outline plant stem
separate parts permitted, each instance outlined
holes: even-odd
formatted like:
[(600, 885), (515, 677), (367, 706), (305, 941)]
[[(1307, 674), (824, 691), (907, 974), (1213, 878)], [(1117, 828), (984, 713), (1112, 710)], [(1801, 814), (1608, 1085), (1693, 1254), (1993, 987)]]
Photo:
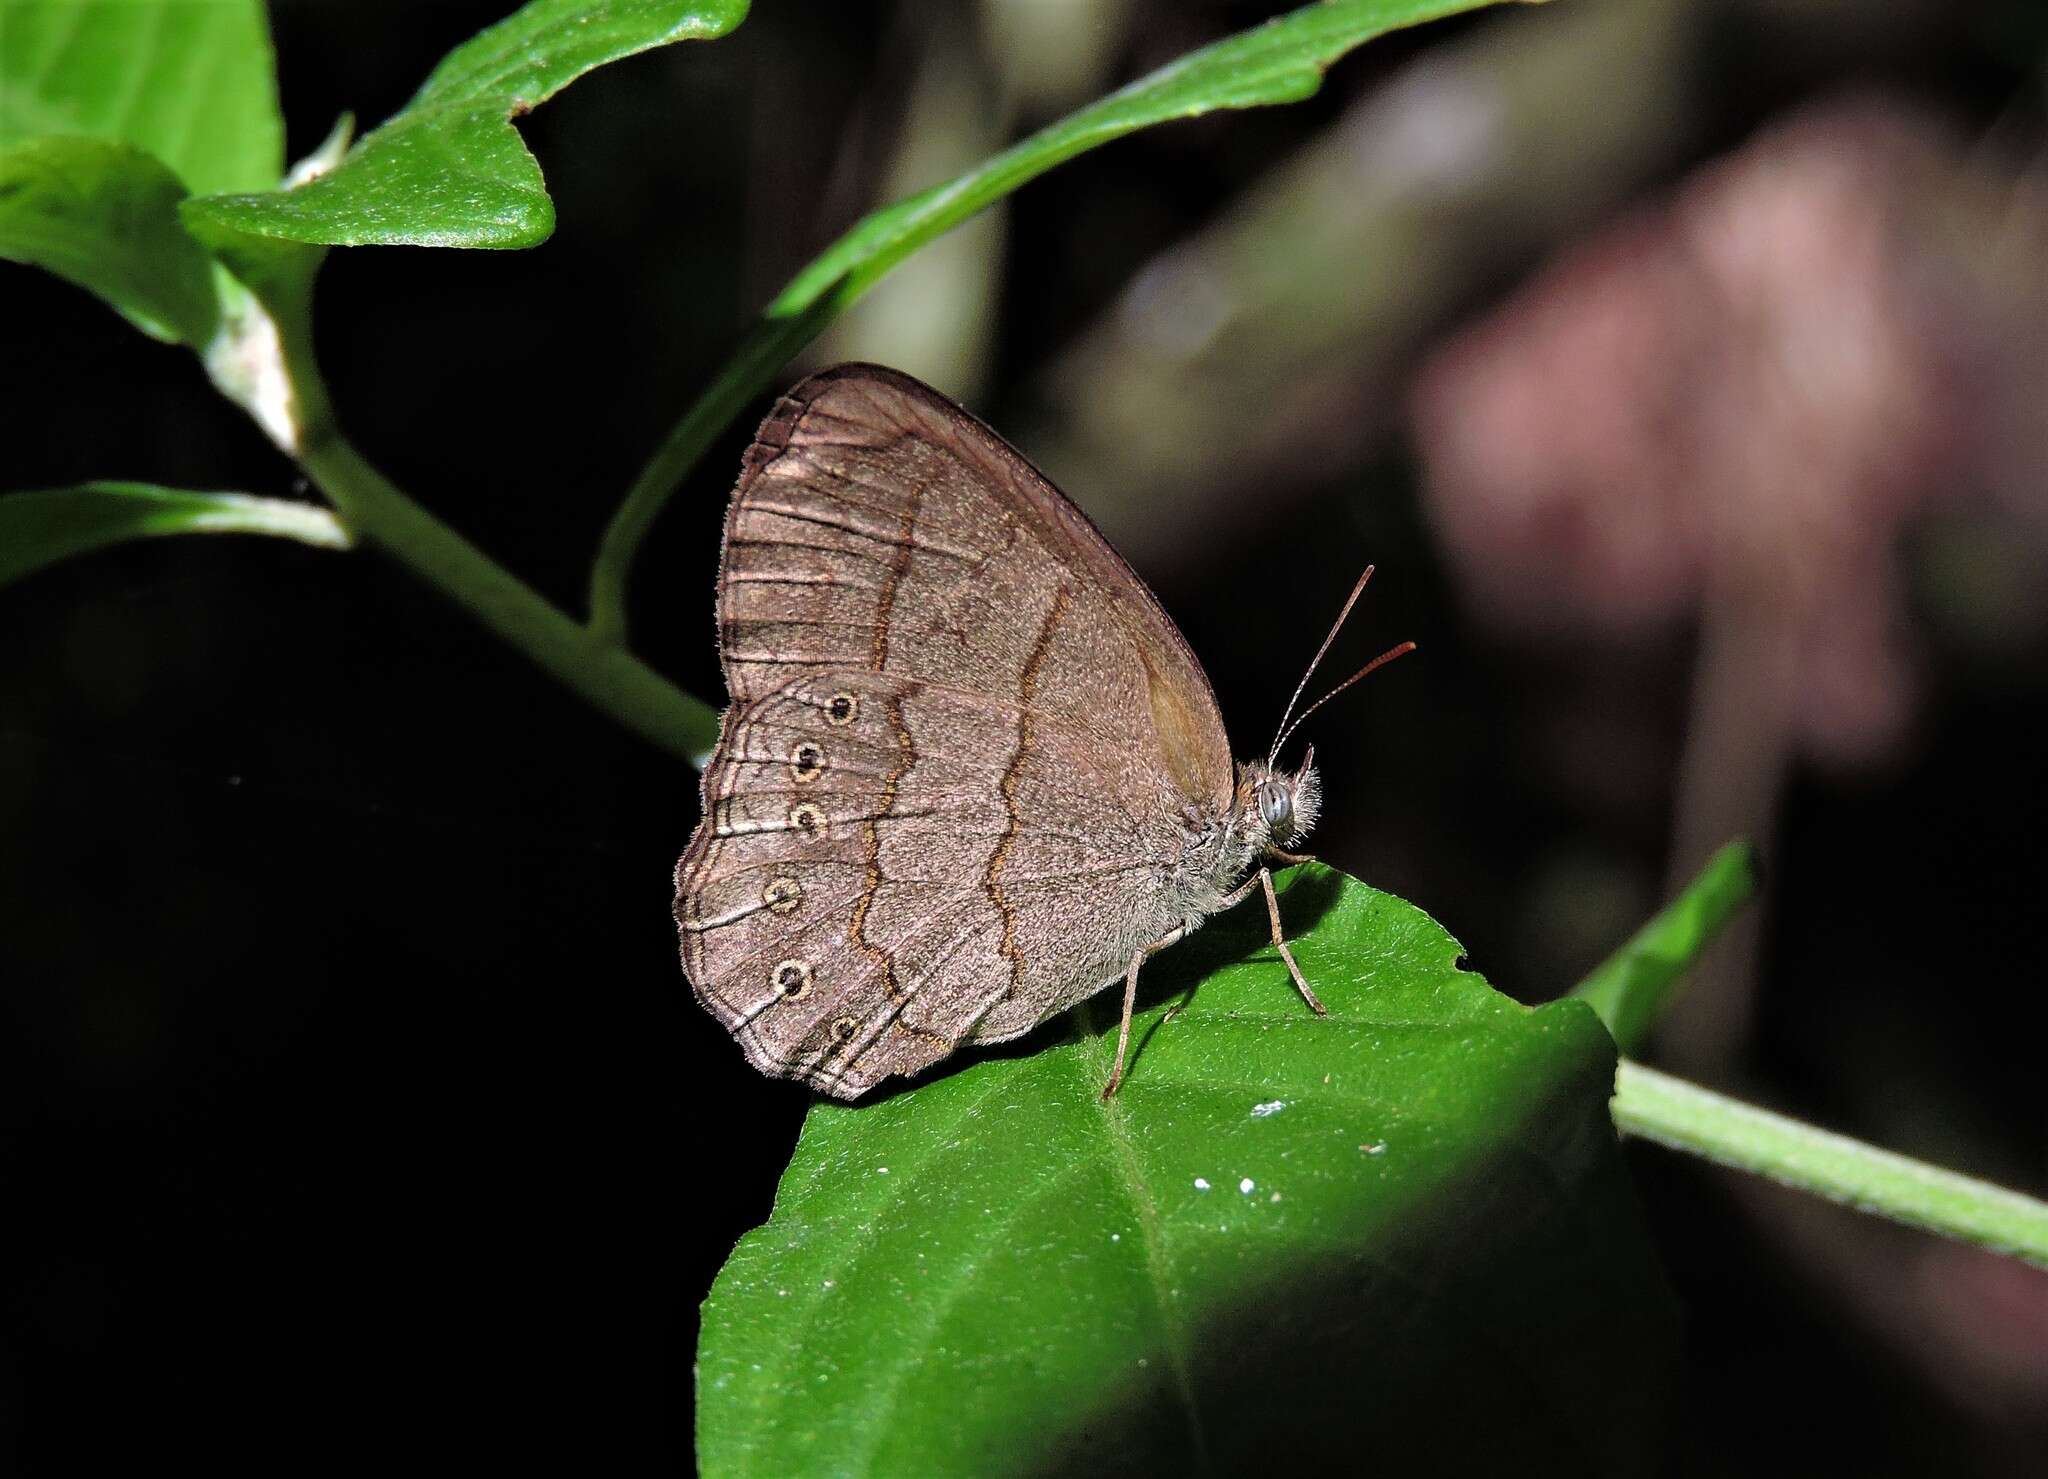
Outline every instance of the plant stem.
[(1315, 93), (1324, 70), (1352, 48), (1388, 31), (1487, 4), (1492, 0), (1320, 0), (1196, 50), (1052, 123), (945, 182), (871, 212), (797, 273), (763, 312), (734, 360), (677, 424), (629, 491), (602, 537), (590, 585), (590, 629), (606, 641), (623, 643), (627, 629), (625, 595), (632, 557), (668, 498), (720, 430), (754, 397), (766, 389), (778, 369), (831, 320), (913, 252), (1045, 172), (1083, 152), (1146, 127), (1215, 111), (1297, 101)]
[(2048, 1268), (2048, 1203), (1959, 1173), (1947, 1171), (1745, 1104), (1625, 1059), (1618, 1066), (1611, 1113), (1619, 1130), (1840, 1203)]
[(596, 707), (663, 748), (694, 762), (715, 743), (719, 719), (711, 707), (679, 690), (622, 648), (596, 637), (392, 485), (336, 432), (310, 436), (295, 450), (298, 459), (354, 530), (459, 602), (482, 623)]
[(591, 571), (588, 632), (600, 644), (622, 647), (627, 637), (626, 593), (633, 557), (668, 497), (695, 466), (708, 447), (771, 382), (778, 371), (815, 336), (840, 305), (832, 295), (784, 316), (777, 316), (773, 306), (758, 319), (735, 355), (674, 427), (632, 485), (604, 531)]
[(1754, 848), (1742, 839), (1723, 845), (1676, 897), (1580, 983), (1571, 994), (1592, 1004), (1623, 1052), (1635, 1051), (1702, 953), (1734, 915), (1757, 891)]
[(708, 705), (682, 692), (617, 644), (599, 639), (393, 485), (341, 434), (314, 350), (312, 288), (325, 249), (263, 241), (225, 230), (207, 241), (222, 262), (223, 326), (203, 355), (211, 379), (321, 488), (348, 531), (374, 543), (467, 609), (474, 617), (585, 700), (664, 749), (697, 764), (715, 743), (719, 718)]

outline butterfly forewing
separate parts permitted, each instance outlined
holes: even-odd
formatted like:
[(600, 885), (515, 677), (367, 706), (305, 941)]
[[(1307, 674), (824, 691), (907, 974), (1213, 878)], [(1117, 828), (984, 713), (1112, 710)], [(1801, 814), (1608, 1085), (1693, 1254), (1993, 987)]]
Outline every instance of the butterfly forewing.
[(759, 1067), (850, 1098), (888, 1074), (916, 1072), (964, 1041), (1009, 1038), (1102, 986), (1134, 948), (1169, 928), (1152, 882), (1190, 816), (1228, 805), (1233, 768), (1207, 681), (1168, 617), (1082, 515), (986, 427), (925, 387), (889, 371), (855, 365), (811, 378), (780, 402), (749, 451), (728, 519), (719, 594), (721, 652), (734, 701), (704, 780), (704, 816), (678, 868), (677, 913), (689, 979)]
[[(848, 366), (811, 377), (780, 402), (750, 449), (727, 522), (719, 595), (721, 655), (735, 701), (773, 690), (804, 671), (863, 670), (899, 673), (1017, 703), (1029, 669), (1036, 710), (1098, 735), (1111, 751), (1128, 753), (1147, 781), (1164, 767), (1195, 803), (1223, 805), (1232, 785), (1232, 766), (1220, 715), (1199, 664), (1162, 608), (1081, 512), (985, 425), (918, 382), (875, 366)], [(1052, 596), (1063, 588), (1067, 599), (1055, 615)]]

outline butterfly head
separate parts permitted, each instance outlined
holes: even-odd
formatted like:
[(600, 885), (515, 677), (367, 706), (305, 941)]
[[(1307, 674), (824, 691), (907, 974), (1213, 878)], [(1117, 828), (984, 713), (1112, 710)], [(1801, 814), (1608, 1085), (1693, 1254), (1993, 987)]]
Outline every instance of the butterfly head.
[(1313, 829), (1321, 809), (1321, 781), (1313, 765), (1313, 750), (1311, 746), (1300, 769), (1291, 774), (1255, 761), (1242, 766), (1239, 785), (1236, 832), (1247, 841), (1254, 857), (1271, 847), (1293, 848)]

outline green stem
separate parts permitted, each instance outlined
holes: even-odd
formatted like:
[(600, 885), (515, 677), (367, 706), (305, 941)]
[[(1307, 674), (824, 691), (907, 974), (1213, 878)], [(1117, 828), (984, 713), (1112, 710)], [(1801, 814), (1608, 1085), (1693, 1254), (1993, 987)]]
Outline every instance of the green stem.
[(712, 708), (676, 688), (617, 644), (600, 640), (394, 486), (341, 434), (313, 349), (312, 288), (325, 249), (258, 241), (228, 230), (211, 236), (209, 244), (222, 261), (223, 326), (203, 355), (210, 376), (320, 487), (349, 531), (374, 544), (459, 603), (484, 625), (587, 701), (650, 741), (694, 763), (714, 745), (719, 721)]
[(667, 498), (695, 466), (709, 446), (773, 380), (778, 371), (816, 335), (840, 305), (831, 294), (778, 317), (775, 304), (759, 318), (733, 358), (673, 428), (632, 485), (604, 531), (591, 571), (589, 633), (599, 643), (622, 647), (627, 635), (626, 594), (632, 560)]
[(1214, 111), (1297, 101), (1316, 92), (1323, 70), (1353, 48), (1388, 31), (1491, 3), (1487, 0), (1319, 0), (1196, 50), (1051, 124), (948, 181), (870, 213), (796, 274), (760, 316), (736, 358), (675, 427), (632, 487), (602, 537), (590, 580), (590, 628), (604, 640), (623, 643), (627, 629), (625, 598), (630, 566), (641, 541), (668, 498), (719, 431), (771, 382), (778, 369), (831, 320), (915, 251), (1036, 177), (1077, 155), (1143, 128)]
[(1947, 1171), (1745, 1104), (1625, 1059), (1618, 1068), (1611, 1112), (1619, 1130), (1840, 1203), (2048, 1268), (2048, 1203), (1959, 1173)]
[(1685, 889), (1577, 986), (1571, 994), (1587, 1001), (1597, 1011), (1623, 1053), (1638, 1048), (1697, 960), (1732, 917), (1757, 891), (1755, 852), (1749, 843), (1739, 840), (1721, 847)]
[(300, 462), (354, 530), (457, 601), (486, 626), (586, 700), (656, 744), (693, 762), (714, 744), (719, 723), (715, 711), (672, 685), (628, 652), (593, 635), (391, 484), (336, 432), (311, 436), (296, 450)]
[(268, 435), (312, 477), (350, 529), (453, 598), (483, 624), (584, 699), (659, 746), (695, 763), (715, 742), (719, 722), (713, 709), (676, 688), (618, 645), (600, 640), (394, 486), (340, 433), (313, 348), (312, 287), (320, 256), (314, 249), (256, 246), (230, 232), (216, 243), (242, 283), (228, 285), (228, 326), (207, 353), (208, 370), (224, 393), (248, 410)]

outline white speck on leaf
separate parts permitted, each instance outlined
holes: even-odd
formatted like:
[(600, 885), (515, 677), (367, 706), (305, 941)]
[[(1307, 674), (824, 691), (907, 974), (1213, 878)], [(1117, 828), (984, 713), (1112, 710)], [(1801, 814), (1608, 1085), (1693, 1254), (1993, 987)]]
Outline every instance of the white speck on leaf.
[(1249, 1195), (1255, 1188), (1255, 1181), (1251, 1178), (1247, 1177), (1242, 1179), (1239, 1184), (1239, 1189), (1242, 1194)]
[(1377, 1156), (1384, 1153), (1387, 1148), (1385, 1141), (1377, 1141), (1367, 1144), (1359, 1145), (1359, 1150), (1369, 1155)]
[(1200, 1191), (1206, 1191), (1210, 1189), (1210, 1184), (1206, 1178), (1200, 1177), (1195, 1177), (1193, 1184), (1196, 1189)]
[(889, 1168), (885, 1166), (881, 1166), (877, 1168), (877, 1175), (885, 1175), (889, 1174)]
[(1286, 1102), (1281, 1100), (1275, 1100), (1258, 1103), (1249, 1111), (1252, 1118), (1264, 1118), (1276, 1114), (1286, 1108)]

